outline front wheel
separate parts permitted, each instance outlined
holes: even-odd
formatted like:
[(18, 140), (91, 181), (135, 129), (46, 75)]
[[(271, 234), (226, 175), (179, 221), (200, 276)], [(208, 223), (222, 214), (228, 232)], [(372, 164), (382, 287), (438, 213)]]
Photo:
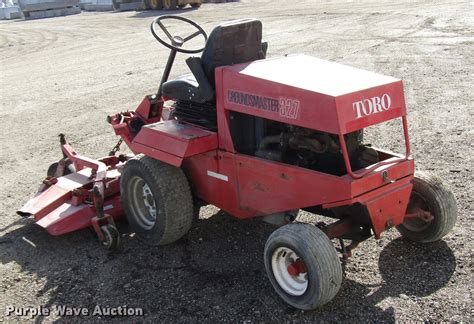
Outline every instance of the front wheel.
[(190, 229), (193, 219), (193, 205), (191, 191), (186, 177), (181, 169), (164, 163), (146, 156), (138, 156), (126, 162), (122, 174), (120, 183), (122, 204), (130, 226), (140, 239), (151, 245), (163, 245), (172, 243), (184, 236)]
[(407, 210), (407, 214), (421, 211), (430, 213), (433, 218), (429, 221), (419, 218), (408, 218), (401, 224), (396, 227), (404, 238), (414, 241), (425, 243), (437, 241), (449, 233), (454, 226), (457, 218), (457, 208), (456, 201), (453, 194), (446, 186), (440, 178), (427, 172), (416, 172), (413, 181), (413, 188)]
[(281, 298), (287, 303), (294, 307), (304, 310), (311, 310), (323, 305), (333, 299), (339, 290), (342, 282), (342, 270), (340, 261), (336, 251), (328, 237), (318, 228), (311, 224), (293, 223), (281, 227), (271, 234), (266, 243), (264, 257), (266, 271), (272, 285)]

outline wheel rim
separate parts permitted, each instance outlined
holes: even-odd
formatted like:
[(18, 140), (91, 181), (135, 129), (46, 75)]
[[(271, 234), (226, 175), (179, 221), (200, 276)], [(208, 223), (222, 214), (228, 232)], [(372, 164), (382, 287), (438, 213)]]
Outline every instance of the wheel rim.
[(111, 246), (113, 238), (112, 239), (112, 235), (107, 227), (103, 226), (101, 229), (103, 234), (104, 234), (104, 239), (101, 244), (107, 248), (108, 248)]
[(150, 188), (146, 182), (140, 177), (136, 176), (131, 178), (129, 187), (131, 196), (130, 206), (137, 222), (141, 227), (147, 230), (151, 229), (155, 225), (156, 219), (156, 202), (152, 192)]
[(308, 274), (303, 260), (292, 249), (285, 247), (278, 247), (273, 253), (271, 263), (272, 271), (275, 278), (280, 287), (287, 293), (293, 296), (300, 296), (304, 294), (308, 287)]
[[(427, 229), (433, 221), (426, 221), (422, 219), (418, 218), (413, 218), (411, 219), (407, 219), (403, 222), (403, 226), (409, 230), (413, 232), (421, 232)], [(410, 200), (409, 205), (407, 209), (407, 214), (417, 210), (421, 210), (431, 212), (427, 204), (421, 195), (413, 191)]]

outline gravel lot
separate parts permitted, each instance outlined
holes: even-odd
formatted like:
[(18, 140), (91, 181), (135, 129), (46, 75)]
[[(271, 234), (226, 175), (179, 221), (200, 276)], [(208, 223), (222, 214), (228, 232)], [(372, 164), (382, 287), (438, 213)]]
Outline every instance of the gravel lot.
[[(96, 305), (142, 307), (146, 317), (101, 317), (107, 320), (146, 320), (164, 322), (232, 321), (239, 322), (319, 321), (386, 322), (414, 320), (469, 321), (472, 315), (471, 288), (473, 189), (473, 57), (474, 9), (471, 1), (375, 1), (371, 2), (246, 0), (238, 3), (205, 4), (198, 10), (181, 10), (175, 13), (197, 20), (208, 32), (219, 22), (233, 18), (256, 17), (263, 21), (265, 40), (269, 42), (269, 58), (292, 53), (302, 53), (401, 78), (405, 83), (412, 147), (418, 170), (432, 170), (446, 180), (458, 200), (459, 218), (454, 231), (439, 243), (417, 245), (401, 240), (394, 229), (377, 241), (372, 239), (362, 243), (348, 263), (341, 291), (331, 303), (316, 311), (304, 312), (292, 308), (280, 301), (266, 277), (262, 256), (265, 240), (274, 228), (256, 220), (238, 221), (212, 207), (206, 207), (188, 235), (172, 246), (154, 248), (144, 247), (134, 236), (124, 235), (121, 253), (111, 255), (102, 250), (89, 229), (61, 237), (51, 237), (28, 219), (19, 218), (15, 212), (35, 191), (49, 164), (60, 157), (57, 134), (64, 131), (79, 153), (99, 157), (110, 150), (116, 139), (105, 120), (106, 114), (135, 108), (143, 96), (156, 90), (168, 52), (155, 41), (149, 31), (149, 24), (160, 12), (85, 13), (73, 16), (32, 21), (0, 21), (0, 88), (1, 102), (0, 165), (3, 175), (0, 190), (0, 320), (31, 319), (27, 316), (5, 316), (6, 306), (52, 308), (59, 305), (93, 309)], [(179, 54), (173, 75), (185, 73), (184, 55)], [(395, 146), (394, 136), (379, 129), (383, 144)], [(48, 321), (61, 318), (54, 313), (47, 316), (35, 316), (35, 320)], [(98, 316), (62, 317), (66, 320), (95, 320)], [(316, 222), (315, 217), (301, 213), (298, 220)], [(122, 223), (121, 230), (127, 233), (127, 225)]]

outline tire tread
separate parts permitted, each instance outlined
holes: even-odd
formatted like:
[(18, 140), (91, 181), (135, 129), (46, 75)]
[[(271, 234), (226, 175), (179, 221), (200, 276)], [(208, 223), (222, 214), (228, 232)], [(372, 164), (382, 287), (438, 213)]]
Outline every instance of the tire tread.
[(139, 163), (139, 165), (147, 170), (152, 179), (151, 180), (159, 189), (161, 195), (159, 203), (163, 205), (164, 215), (163, 235), (157, 239), (147, 242), (153, 245), (164, 245), (172, 243), (179, 239), (187, 233), (192, 225), (193, 217), (193, 208), (191, 190), (185, 174), (181, 169), (146, 156), (139, 155), (126, 163)]
[(334, 298), (340, 289), (342, 281), (342, 269), (339, 257), (333, 245), (325, 233), (313, 225), (301, 223), (293, 223), (282, 227), (273, 232), (268, 239), (265, 249), (265, 264), (268, 274), (271, 270), (271, 265), (267, 255), (269, 246), (274, 241), (289, 241), (298, 244), (312, 255), (318, 261), (317, 264), (321, 278), (319, 278), (320, 288), (313, 297), (301, 304), (291, 300), (283, 292), (279, 290), (275, 278), (271, 279), (272, 284), (282, 298), (291, 305), (298, 308), (306, 310), (314, 309), (325, 304)]
[(402, 223), (397, 228), (403, 237), (415, 241), (425, 243), (433, 242), (439, 240), (450, 232), (457, 220), (457, 206), (455, 198), (453, 194), (442, 180), (442, 179), (428, 172), (421, 171), (417, 171), (413, 180), (414, 186), (416, 186), (418, 190), (422, 190), (424, 195), (429, 194), (429, 197), (424, 197), (430, 203), (435, 205), (431, 207), (435, 210), (435, 217), (437, 217), (435, 226), (431, 226), (422, 232), (413, 232), (404, 227)]

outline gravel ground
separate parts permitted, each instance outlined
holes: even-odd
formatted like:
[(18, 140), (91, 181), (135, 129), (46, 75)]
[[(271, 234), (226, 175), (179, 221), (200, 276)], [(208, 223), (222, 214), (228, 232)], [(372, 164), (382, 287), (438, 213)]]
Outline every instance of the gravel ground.
[[(33, 318), (29, 316), (5, 316), (7, 306), (52, 308), (58, 306), (85, 307), (92, 311), (96, 305), (115, 307), (142, 307), (145, 317), (101, 317), (106, 320), (146, 320), (164, 322), (232, 321), (241, 322), (317, 321), (384, 322), (420, 320), (469, 322), (472, 315), (471, 294), (471, 256), (473, 248), (469, 238), (472, 232), (473, 154), (473, 5), (468, 1), (363, 1), (355, 2), (247, 0), (237, 3), (203, 5), (199, 10), (183, 10), (176, 13), (195, 20), (208, 31), (222, 20), (251, 16), (261, 19), (264, 26), (264, 39), (269, 42), (269, 58), (290, 53), (302, 53), (401, 78), (405, 83), (412, 147), (418, 169), (431, 170), (445, 179), (457, 199), (459, 216), (456, 227), (443, 241), (425, 245), (412, 244), (400, 239), (396, 231), (389, 231), (379, 240), (370, 239), (361, 245), (347, 264), (342, 289), (334, 300), (320, 309), (308, 312), (297, 311), (280, 301), (266, 277), (262, 256), (265, 240), (274, 228), (256, 220), (238, 221), (212, 207), (203, 208), (200, 218), (185, 238), (170, 246), (153, 248), (145, 247), (133, 236), (125, 234), (121, 252), (111, 255), (102, 250), (89, 229), (61, 237), (51, 237), (28, 219), (19, 218), (14, 212), (35, 191), (49, 164), (59, 158), (57, 134), (64, 131), (77, 150), (85, 155), (99, 156), (109, 151), (116, 139), (105, 120), (106, 114), (135, 108), (144, 95), (156, 90), (168, 52), (155, 41), (149, 31), (149, 23), (160, 12), (84, 13), (73, 16), (32, 21), (0, 21), (0, 86), (1, 104), (0, 163), (3, 175), (0, 191), (0, 320), (8, 321)], [(383, 126), (373, 131), (386, 147), (396, 146), (396, 137)], [(54, 314), (32, 317), (38, 321), (100, 319), (92, 316), (64, 317)], [(185, 73), (184, 55), (178, 55), (173, 75)], [(316, 222), (315, 216), (301, 213), (298, 220)], [(127, 224), (121, 224), (121, 230), (127, 234)]]

